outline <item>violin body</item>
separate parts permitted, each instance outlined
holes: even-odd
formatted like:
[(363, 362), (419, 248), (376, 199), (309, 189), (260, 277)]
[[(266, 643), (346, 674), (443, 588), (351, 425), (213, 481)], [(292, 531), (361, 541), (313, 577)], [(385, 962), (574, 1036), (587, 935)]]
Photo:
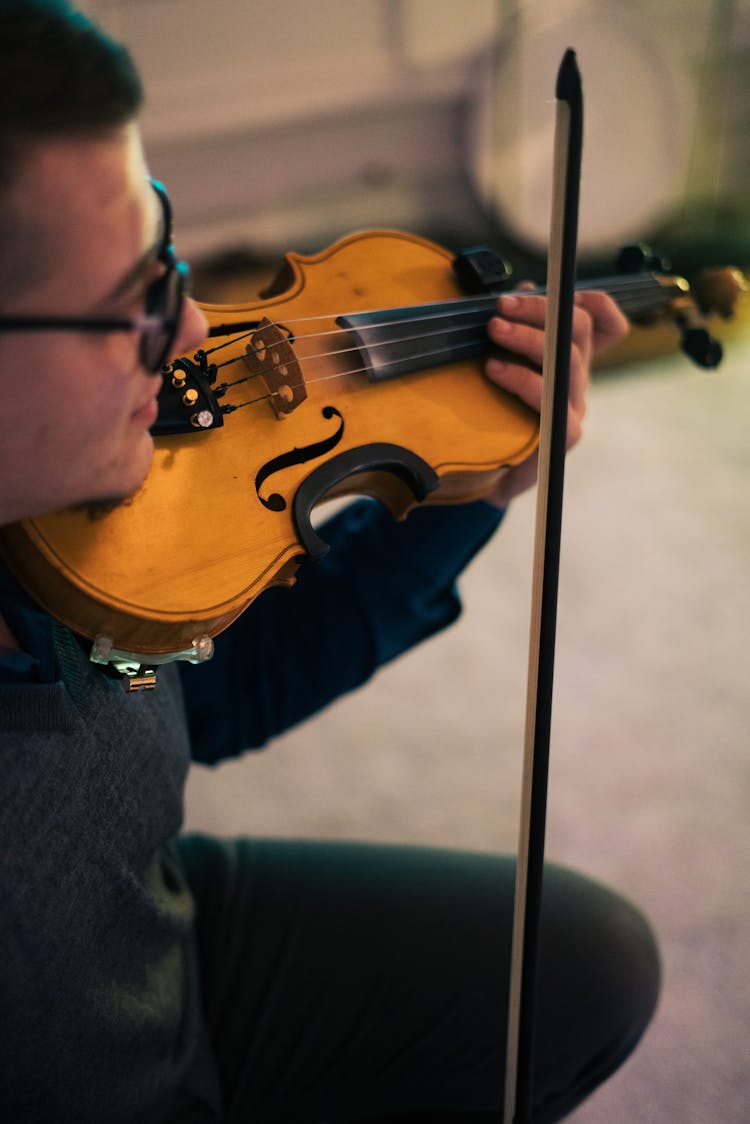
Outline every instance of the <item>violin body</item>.
[[(222, 333), (251, 319), (289, 325), (278, 347), (256, 344), (250, 354), (246, 330), (221, 347), (222, 362), (235, 358), (245, 377), (225, 395), (232, 411), (216, 429), (156, 437), (153, 464), (141, 489), (123, 504), (97, 516), (83, 511), (67, 511), (32, 519), (3, 529), (0, 544), (5, 559), (36, 600), (60, 621), (87, 638), (109, 637), (119, 650), (165, 658), (223, 630), (270, 584), (291, 585), (300, 559), (325, 551), (310, 522), (315, 505), (335, 495), (360, 494), (378, 497), (401, 519), (418, 502), (463, 502), (489, 494), (506, 467), (527, 458), (538, 441), (538, 417), (483, 377), (481, 356), (449, 362), (381, 381), (369, 380), (349, 333), (337, 325), (337, 309), (349, 313), (460, 297), (451, 271), (451, 253), (417, 235), (376, 231), (350, 236), (315, 256), (288, 255), (277, 282), (263, 299), (250, 305), (202, 306), (210, 324), (222, 323)], [(295, 368), (305, 388), (300, 394), (264, 380), (257, 355), (274, 351), (278, 369)]]

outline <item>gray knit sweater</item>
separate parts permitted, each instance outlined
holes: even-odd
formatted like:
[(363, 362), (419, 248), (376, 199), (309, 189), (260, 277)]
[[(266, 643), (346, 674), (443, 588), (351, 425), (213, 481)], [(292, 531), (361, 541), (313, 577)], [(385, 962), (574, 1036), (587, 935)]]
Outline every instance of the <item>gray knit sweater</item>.
[(192, 927), (194, 907), (174, 841), (182, 825), (184, 784), (191, 757), (214, 762), (265, 740), (366, 679), (381, 664), (453, 620), (459, 611), (453, 580), (501, 518), (483, 504), (417, 514), (396, 525), (374, 505), (364, 503), (338, 517), (328, 535), (335, 548), (291, 590), (270, 590), (217, 642), (216, 659), (203, 668), (163, 667), (155, 691), (133, 693), (89, 663), (78, 639), (24, 600), (11, 578), (0, 572), (0, 607), (36, 663), (19, 671), (9, 656), (0, 662), (0, 1119), (6, 1124), (148, 1124), (165, 1118), (192, 1069), (200, 1037), (199, 971)]
[(162, 1118), (191, 1059), (197, 1028), (195, 961), (191, 930), (193, 904), (180, 869), (166, 841), (179, 830), (189, 751), (177, 672), (167, 668), (156, 691), (126, 694), (120, 685), (93, 668), (69, 633), (56, 638), (64, 677), (56, 683), (0, 687), (2, 734), (2, 1008), (3, 1038), (1, 1079), (5, 1121), (91, 1122), (156, 1120)]

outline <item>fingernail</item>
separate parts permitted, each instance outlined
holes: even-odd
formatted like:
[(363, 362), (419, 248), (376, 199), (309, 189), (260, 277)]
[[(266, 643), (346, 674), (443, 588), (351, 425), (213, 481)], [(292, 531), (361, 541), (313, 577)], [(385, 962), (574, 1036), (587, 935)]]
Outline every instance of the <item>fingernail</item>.
[(512, 295), (504, 295), (501, 299), (500, 305), (503, 310), (508, 311), (516, 310), (520, 304), (520, 298)]

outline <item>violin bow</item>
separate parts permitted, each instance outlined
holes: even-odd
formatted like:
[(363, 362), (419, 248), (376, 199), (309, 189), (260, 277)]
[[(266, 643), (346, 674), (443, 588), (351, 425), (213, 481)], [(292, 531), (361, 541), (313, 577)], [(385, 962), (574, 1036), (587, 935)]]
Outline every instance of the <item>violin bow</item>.
[(511, 955), (505, 1090), (504, 1124), (528, 1124), (531, 1119), (540, 919), (541, 910), (557, 602), (575, 276), (583, 113), (580, 77), (574, 51), (566, 50), (557, 75), (552, 206), (547, 286), (548, 302), (545, 329), (537, 495), (524, 756)]

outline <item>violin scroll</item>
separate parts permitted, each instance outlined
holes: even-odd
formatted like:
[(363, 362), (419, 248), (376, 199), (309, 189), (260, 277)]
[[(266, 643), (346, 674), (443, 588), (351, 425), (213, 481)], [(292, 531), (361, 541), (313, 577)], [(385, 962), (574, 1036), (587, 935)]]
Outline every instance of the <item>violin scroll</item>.
[(701, 312), (706, 316), (715, 314), (724, 319), (730, 319), (734, 316), (736, 305), (742, 293), (748, 291), (749, 286), (747, 280), (738, 268), (727, 266), (728, 267), (705, 269), (693, 279), (691, 288)]
[(647, 247), (639, 244), (626, 247), (620, 252), (617, 261), (618, 268), (631, 276), (651, 279), (661, 289), (658, 298), (651, 297), (642, 307), (624, 308), (632, 323), (641, 326), (651, 326), (662, 320), (671, 321), (680, 332), (680, 347), (687, 356), (704, 369), (715, 369), (723, 358), (723, 346), (710, 332), (707, 322), (708, 317), (716, 315), (725, 320), (732, 318), (740, 294), (747, 289), (747, 282), (740, 270), (733, 267), (705, 269), (689, 282), (686, 278), (671, 274), (671, 263)]
[(686, 292), (673, 300), (670, 313), (681, 334), (681, 350), (700, 366), (707, 369), (716, 369), (723, 358), (722, 344), (709, 332), (706, 322), (707, 317), (717, 315), (725, 321), (733, 317), (737, 300), (747, 284), (741, 272), (731, 267), (704, 270), (694, 279)]

